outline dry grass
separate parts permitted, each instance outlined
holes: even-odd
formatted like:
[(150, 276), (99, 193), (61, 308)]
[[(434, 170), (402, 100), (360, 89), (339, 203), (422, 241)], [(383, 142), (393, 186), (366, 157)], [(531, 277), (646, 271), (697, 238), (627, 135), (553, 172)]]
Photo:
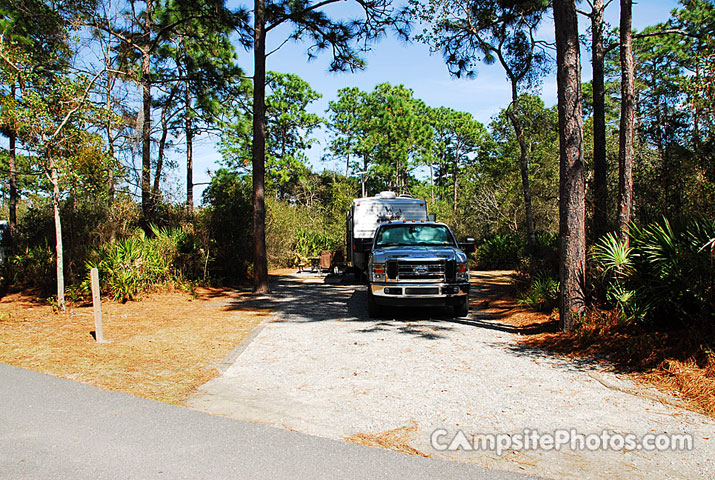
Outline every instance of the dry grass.
[(217, 375), (216, 365), (268, 314), (268, 310), (248, 311), (225, 306), (232, 296), (238, 298), (241, 294), (224, 289), (198, 289), (195, 297), (185, 292), (153, 293), (142, 300), (125, 304), (106, 302), (102, 304), (104, 337), (112, 343), (98, 344), (93, 340), (94, 320), (91, 305), (70, 307), (64, 314), (54, 313), (50, 307), (33, 296), (22, 294), (9, 295), (0, 300), (0, 361), (10, 364), (142, 397), (173, 404), (181, 404), (194, 389)]
[(413, 438), (418, 428), (417, 424), (414, 422), (409, 425), (393, 429), (380, 433), (375, 434), (365, 433), (359, 433), (346, 437), (346, 441), (360, 445), (389, 449), (407, 454), (428, 457), (430, 456), (410, 446), (409, 443)]

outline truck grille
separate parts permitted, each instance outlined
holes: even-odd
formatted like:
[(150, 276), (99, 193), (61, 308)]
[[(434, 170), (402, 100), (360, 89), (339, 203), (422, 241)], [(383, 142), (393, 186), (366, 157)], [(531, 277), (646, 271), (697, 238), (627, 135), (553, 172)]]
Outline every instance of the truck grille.
[(391, 269), (396, 272), (397, 279), (401, 281), (427, 281), (442, 282), (445, 278), (445, 262), (440, 260), (428, 260), (424, 261), (396, 261), (396, 268)]

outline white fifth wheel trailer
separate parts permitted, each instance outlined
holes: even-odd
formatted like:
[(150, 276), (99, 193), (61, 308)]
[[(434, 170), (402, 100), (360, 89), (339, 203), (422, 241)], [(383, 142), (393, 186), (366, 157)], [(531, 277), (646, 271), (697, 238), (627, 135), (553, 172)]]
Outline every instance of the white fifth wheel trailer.
[(347, 247), (347, 262), (355, 271), (356, 278), (360, 278), (367, 267), (369, 253), (372, 246), (373, 237), (378, 227), (383, 223), (391, 221), (408, 221), (423, 222), (429, 220), (425, 200), (416, 199), (409, 195), (396, 196), (395, 192), (385, 191), (373, 197), (366, 197), (354, 199), (347, 215), (346, 239)]

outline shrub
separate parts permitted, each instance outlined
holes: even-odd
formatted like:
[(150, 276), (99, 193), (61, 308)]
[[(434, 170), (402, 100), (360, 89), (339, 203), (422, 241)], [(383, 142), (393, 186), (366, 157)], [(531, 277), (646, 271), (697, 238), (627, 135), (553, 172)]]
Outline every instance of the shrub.
[(43, 294), (49, 294), (56, 285), (56, 265), (54, 248), (46, 243), (37, 246), (27, 247), (22, 251), (17, 253), (9, 258), (9, 265), (11, 269), (11, 277), (12, 283), (16, 286), (26, 288), (39, 288)]
[(706, 319), (712, 323), (715, 313), (715, 295), (713, 289), (715, 281), (715, 274), (712, 257), (705, 247), (715, 235), (715, 223), (711, 221), (684, 221), (672, 225), (666, 218), (659, 222), (650, 224), (642, 228), (635, 226), (630, 230), (633, 248), (638, 252), (636, 269), (643, 294), (652, 305), (655, 317), (660, 320), (667, 320), (676, 317), (687, 323), (700, 319)]
[(701, 321), (712, 322), (715, 317), (715, 305), (713, 257), (707, 247), (715, 234), (715, 225), (712, 221), (692, 220), (673, 224), (665, 219), (643, 226), (632, 225), (630, 233), (630, 247), (618, 241), (613, 234), (606, 235), (592, 248), (592, 257), (606, 292), (606, 300), (619, 310), (626, 321), (645, 321), (667, 323), (679, 322), (691, 324)]
[[(140, 230), (132, 237), (106, 244), (94, 250), (86, 264), (87, 270), (97, 268), (99, 272), (101, 291), (116, 300), (125, 301), (133, 299), (140, 293), (171, 281), (181, 282), (184, 278), (174, 264), (178, 254), (177, 243), (181, 236), (171, 231), (153, 227), (154, 238), (149, 238)], [(82, 286), (85, 292), (90, 292), (89, 273)]]
[(550, 272), (546, 271), (541, 271), (534, 276), (527, 290), (520, 296), (519, 303), (534, 308), (540, 311), (547, 311), (551, 310), (558, 305), (559, 293), (560, 285), (559, 281), (554, 278)]
[(208, 269), (212, 277), (229, 283), (233, 283), (247, 278), (249, 268), (253, 258), (252, 193), (250, 180), (224, 169), (216, 171), (211, 183), (202, 196), (205, 207), (197, 216), (197, 222), (201, 227), (197, 230), (207, 238), (202, 242), (206, 252), (204, 258), (208, 258)]
[(489, 239), (485, 240), (477, 248), (476, 256), (477, 258), (477, 263), (480, 268), (515, 268), (518, 264), (522, 247), (522, 243), (519, 238), (514, 235), (497, 235)]

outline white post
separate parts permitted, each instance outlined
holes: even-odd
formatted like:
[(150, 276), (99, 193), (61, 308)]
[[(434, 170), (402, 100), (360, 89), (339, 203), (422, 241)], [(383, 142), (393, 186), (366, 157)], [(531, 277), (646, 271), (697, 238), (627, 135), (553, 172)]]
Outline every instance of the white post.
[(95, 335), (97, 343), (104, 343), (105, 341), (103, 335), (100, 291), (99, 284), (98, 268), (91, 268), (91, 285), (94, 314), (95, 324)]

